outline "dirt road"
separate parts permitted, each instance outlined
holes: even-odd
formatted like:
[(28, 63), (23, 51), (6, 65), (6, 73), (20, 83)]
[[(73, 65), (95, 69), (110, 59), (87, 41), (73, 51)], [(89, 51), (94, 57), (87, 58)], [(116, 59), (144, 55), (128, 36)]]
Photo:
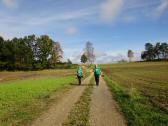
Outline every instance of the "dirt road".
[(126, 126), (125, 120), (124, 119), (122, 115), (118, 110), (118, 106), (116, 102), (113, 98), (110, 91), (109, 91), (107, 86), (106, 85), (105, 81), (101, 78), (100, 81), (100, 85), (97, 87), (95, 86), (93, 91), (91, 104), (90, 117), (90, 122), (91, 126)]
[[(77, 102), (80, 97), (87, 86), (77, 86), (73, 88), (65, 94), (63, 96), (60, 100), (52, 105), (48, 111), (47, 111), (36, 120), (32, 123), (32, 126), (62, 126), (63, 121), (64, 122), (73, 106), (75, 102)], [(93, 74), (90, 75), (90, 76), (83, 81), (83, 85), (89, 83), (91, 78)]]

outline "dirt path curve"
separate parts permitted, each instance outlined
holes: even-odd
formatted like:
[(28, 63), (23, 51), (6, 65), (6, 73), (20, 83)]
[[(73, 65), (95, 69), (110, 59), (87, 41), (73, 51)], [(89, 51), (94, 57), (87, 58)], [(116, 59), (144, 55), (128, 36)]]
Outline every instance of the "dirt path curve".
[[(63, 121), (64, 122), (68, 115), (75, 102), (77, 102), (80, 97), (82, 94), (84, 90), (87, 86), (86, 86), (77, 86), (73, 88), (65, 94), (63, 96), (58, 102), (52, 105), (48, 111), (43, 114), (43, 115), (33, 122), (32, 126), (62, 126)], [(84, 84), (88, 84), (89, 83), (91, 78), (93, 74), (90, 75), (90, 76), (85, 79), (82, 83), (84, 85)]]
[(91, 126), (126, 126), (125, 120), (124, 119), (122, 115), (118, 110), (118, 106), (116, 102), (113, 98), (110, 91), (109, 90), (105, 82), (101, 77), (100, 79), (100, 83), (99, 87), (97, 87), (95, 86), (93, 91), (92, 98), (90, 114), (90, 122)]

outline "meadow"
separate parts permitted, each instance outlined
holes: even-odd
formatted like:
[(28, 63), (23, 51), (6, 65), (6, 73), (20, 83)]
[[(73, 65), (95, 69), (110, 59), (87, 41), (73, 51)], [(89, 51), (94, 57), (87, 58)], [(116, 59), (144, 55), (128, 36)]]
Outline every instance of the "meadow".
[(105, 79), (109, 86), (111, 90), (115, 95), (116, 99), (119, 103), (121, 108), (127, 119), (129, 125), (138, 126), (146, 125), (151, 126), (155, 125), (158, 126), (164, 126), (168, 125), (168, 62), (141, 62), (137, 63), (133, 63), (115, 64), (109, 64), (103, 65), (101, 66), (105, 75)]
[(46, 110), (50, 100), (52, 100), (51, 96), (54, 93), (61, 91), (67, 87), (71, 87), (69, 85), (76, 83), (75, 73), (75, 70), (45, 70), (43, 71), (21, 72), (1, 72), (0, 75), (1, 79), (0, 86), (0, 125), (4, 126), (15, 125), (25, 125), (36, 117), (43, 111)]

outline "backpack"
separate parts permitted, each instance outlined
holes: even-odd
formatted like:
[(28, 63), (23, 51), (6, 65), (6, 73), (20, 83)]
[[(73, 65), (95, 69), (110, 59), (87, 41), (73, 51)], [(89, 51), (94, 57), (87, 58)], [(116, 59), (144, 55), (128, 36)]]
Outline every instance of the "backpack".
[(81, 69), (78, 69), (77, 72), (77, 76), (78, 76), (82, 77), (83, 75), (83, 73)]
[(98, 76), (100, 75), (100, 68), (95, 68), (95, 70), (94, 74)]

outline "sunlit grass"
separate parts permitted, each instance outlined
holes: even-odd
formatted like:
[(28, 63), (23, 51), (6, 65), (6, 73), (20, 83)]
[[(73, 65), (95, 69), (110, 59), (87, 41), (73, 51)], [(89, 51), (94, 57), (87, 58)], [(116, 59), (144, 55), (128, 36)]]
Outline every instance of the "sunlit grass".
[(61, 89), (67, 85), (76, 82), (75, 77), (73, 76), (69, 76), (67, 77), (54, 78), (52, 77), (48, 78), (34, 79), (25, 80), (19, 81), (19, 80), (11, 82), (7, 82), (0, 85), (0, 124), (3, 125), (14, 125), (22, 123), (24, 123), (24, 121), (31, 120), (43, 109), (45, 108), (47, 99), (49, 98), (52, 93), (56, 91)]

